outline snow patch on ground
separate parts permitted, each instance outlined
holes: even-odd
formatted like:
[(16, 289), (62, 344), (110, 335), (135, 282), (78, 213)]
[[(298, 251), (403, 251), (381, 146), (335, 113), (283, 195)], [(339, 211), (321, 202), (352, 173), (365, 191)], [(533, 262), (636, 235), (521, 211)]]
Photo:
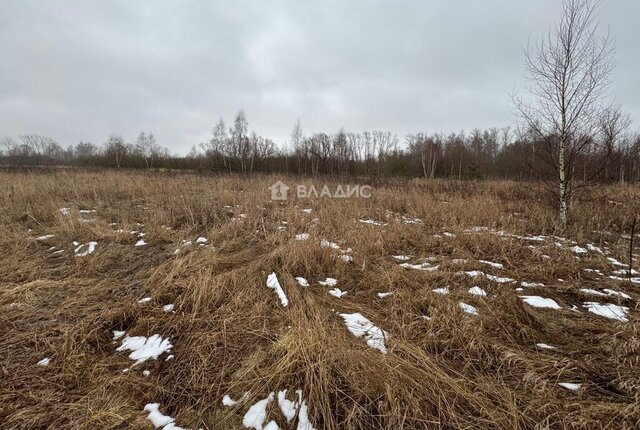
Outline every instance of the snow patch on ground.
[(478, 312), (476, 308), (468, 304), (461, 302), (459, 302), (459, 306), (463, 311), (472, 315), (478, 315)]
[(227, 394), (226, 393), (223, 397), (222, 402), (223, 405), (227, 407), (231, 407), (238, 403), (234, 400)]
[(523, 301), (529, 305), (538, 308), (562, 309), (553, 299), (545, 298), (538, 296), (520, 296)]
[[(297, 403), (286, 398), (287, 391), (286, 389), (278, 392), (277, 397), (278, 404), (283, 414), (287, 420), (287, 422), (291, 422), (295, 416), (297, 411), (298, 404)], [(301, 392), (302, 391), (298, 390), (299, 396), (301, 396)]]
[(480, 296), (487, 296), (487, 295), (486, 291), (481, 288), (477, 286), (473, 286), (475, 287), (471, 287), (468, 291), (469, 294)]
[(288, 299), (285, 293), (276, 276), (275, 271), (268, 276), (266, 283), (267, 287), (275, 290), (279, 298), (281, 303), (284, 307), (288, 306)]
[(156, 429), (161, 427), (165, 430), (184, 430), (184, 428), (180, 427), (175, 424), (175, 420), (172, 417), (162, 414), (159, 410), (160, 403), (150, 403), (144, 406), (144, 410), (148, 412), (148, 419)]
[(390, 296), (393, 295), (393, 292), (381, 292), (376, 295), (380, 298), (385, 298)]
[(50, 358), (44, 358), (36, 363), (36, 365), (41, 366), (48, 366), (50, 362)]
[(49, 239), (54, 237), (54, 235), (52, 234), (45, 234), (47, 235), (40, 236), (36, 238), (36, 240), (41, 241), (45, 241)]
[(334, 286), (338, 283), (337, 279), (329, 277), (328, 277), (323, 281), (319, 281), (319, 284), (325, 286)]
[(588, 253), (587, 249), (581, 247), (576, 245), (570, 248), (574, 253), (580, 255), (584, 255)]
[[(90, 241), (88, 244), (75, 245), (78, 242), (73, 242), (76, 247), (74, 251), (76, 257), (83, 257), (87, 256), (91, 254), (95, 251), (97, 244), (98, 243), (94, 241)], [(83, 252), (79, 252), (85, 247), (86, 245), (86, 250)]]
[(135, 365), (139, 364), (149, 359), (156, 359), (162, 354), (171, 350), (172, 348), (169, 338), (163, 339), (158, 333), (148, 338), (143, 336), (133, 336), (135, 337), (126, 336), (122, 341), (122, 345), (115, 350), (120, 352), (125, 351), (131, 351), (129, 358), (136, 361)]
[(614, 304), (602, 304), (595, 302), (586, 302), (582, 305), (591, 313), (611, 319), (614, 319), (623, 322), (627, 322), (628, 320), (627, 316), (629, 308), (627, 307), (621, 306)]
[(538, 343), (535, 345), (539, 348), (544, 349), (551, 349), (549, 350), (557, 349), (556, 347), (543, 343)]
[(519, 283), (523, 287), (529, 288), (544, 287), (545, 285), (541, 283), (535, 283), (523, 281)]
[(300, 233), (302, 234), (297, 234), (295, 237), (296, 240), (303, 241), (308, 240), (310, 236), (308, 233)]
[(434, 289), (431, 291), (433, 292), (444, 295), (449, 294), (450, 291), (448, 287), (442, 287)]
[(417, 270), (428, 271), (432, 272), (438, 270), (439, 266), (433, 266), (429, 263), (428, 262), (424, 262), (422, 263), (417, 264), (405, 263), (401, 263), (400, 266), (401, 267), (408, 269)]
[(566, 389), (573, 391), (577, 391), (581, 388), (582, 384), (578, 383), (565, 382), (562, 382), (558, 383), (558, 385)]
[(394, 255), (391, 257), (399, 261), (406, 261), (410, 260), (411, 257), (410, 256), (402, 255)]
[(496, 268), (500, 269), (504, 269), (504, 265), (500, 263), (490, 261), (486, 260), (478, 260), (479, 262), (490, 266)]
[(343, 291), (338, 288), (335, 288), (327, 292), (331, 295), (339, 298), (347, 294), (347, 291)]
[(337, 244), (333, 242), (327, 241), (329, 240), (322, 239), (320, 243), (321, 247), (331, 248), (332, 249), (336, 250), (340, 250), (340, 246)]
[(304, 287), (309, 287), (309, 283), (306, 278), (302, 277), (297, 277), (295, 278), (299, 285), (299, 286)]
[(462, 272), (460, 272), (472, 278), (479, 277), (485, 277), (488, 279), (498, 283), (512, 283), (516, 281), (511, 278), (505, 277), (501, 277), (485, 273), (477, 270)]
[(269, 404), (273, 401), (274, 397), (274, 393), (272, 391), (267, 398), (260, 400), (250, 407), (248, 411), (245, 414), (242, 422), (245, 428), (253, 428), (256, 430), (263, 430), (264, 422), (266, 420), (267, 412), (267, 408)]
[(383, 222), (373, 220), (371, 219), (363, 220), (365, 219), (359, 219), (359, 222), (365, 224), (380, 226), (384, 226), (388, 224)]
[(138, 247), (141, 246), (147, 245), (147, 241), (146, 243), (144, 239), (143, 239), (141, 239), (137, 241), (134, 246)]
[(345, 313), (338, 314), (343, 318), (347, 328), (355, 337), (364, 337), (367, 343), (370, 347), (378, 350), (384, 354), (386, 354), (387, 350), (384, 341), (387, 334), (381, 329), (376, 326), (369, 320), (360, 313), (353, 313), (351, 314)]

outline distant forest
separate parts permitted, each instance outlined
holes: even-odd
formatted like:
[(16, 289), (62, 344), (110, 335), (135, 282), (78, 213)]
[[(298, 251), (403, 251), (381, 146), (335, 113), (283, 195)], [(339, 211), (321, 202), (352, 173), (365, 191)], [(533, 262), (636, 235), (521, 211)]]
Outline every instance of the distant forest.
[[(112, 135), (101, 145), (83, 141), (65, 148), (52, 138), (36, 135), (25, 135), (15, 139), (7, 137), (0, 138), (0, 165), (8, 166), (63, 165), (67, 166), (148, 169), (186, 169), (198, 171), (253, 173), (285, 173), (305, 175), (335, 175), (381, 177), (391, 176), (468, 179), (499, 178), (519, 180), (534, 180), (554, 173), (557, 146), (553, 136), (544, 136), (519, 128), (506, 127), (447, 134), (433, 133), (409, 134), (402, 139), (389, 131), (377, 130), (360, 132), (314, 133), (306, 136), (299, 121), (295, 123), (289, 140), (281, 148), (270, 139), (249, 131), (246, 115), (240, 110), (229, 128), (221, 118), (213, 128), (210, 140), (194, 146), (186, 156), (171, 155), (169, 150), (157, 144), (153, 133), (142, 132), (133, 143), (118, 135)], [(573, 176), (578, 180), (594, 179), (603, 182), (640, 182), (640, 134), (628, 132), (630, 121), (616, 111), (603, 119), (597, 134), (589, 138), (587, 146), (572, 161)]]

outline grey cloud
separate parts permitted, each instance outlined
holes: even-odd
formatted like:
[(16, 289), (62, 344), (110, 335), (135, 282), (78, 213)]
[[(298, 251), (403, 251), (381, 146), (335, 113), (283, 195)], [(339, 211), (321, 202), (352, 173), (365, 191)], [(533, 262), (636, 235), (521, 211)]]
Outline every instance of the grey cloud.
[[(0, 4), (0, 134), (13, 136), (34, 132), (52, 136), (64, 145), (86, 140), (101, 144), (110, 133), (120, 133), (131, 140), (142, 130), (154, 131), (159, 143), (181, 154), (205, 138), (220, 115), (230, 122), (237, 109), (245, 108), (252, 128), (282, 143), (296, 118), (300, 118), (306, 132), (385, 128), (400, 134), (418, 131), (450, 131), (511, 124), (514, 120), (508, 94), (524, 85), (521, 48), (542, 35), (559, 12), (557, 0), (518, 2), (510, 0), (466, 1), (287, 1), (265, 2), (144, 1), (8, 1)], [(616, 98), (637, 122), (640, 118), (640, 90), (636, 84), (638, 65), (635, 42), (640, 39), (640, 31), (636, 24), (640, 5), (632, 0), (604, 2), (601, 22), (610, 25), (617, 44)]]

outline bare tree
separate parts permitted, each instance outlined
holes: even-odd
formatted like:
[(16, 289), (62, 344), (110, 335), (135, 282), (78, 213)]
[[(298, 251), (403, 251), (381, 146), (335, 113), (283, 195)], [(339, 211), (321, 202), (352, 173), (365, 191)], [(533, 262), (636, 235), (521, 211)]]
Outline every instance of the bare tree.
[[(17, 144), (12, 138), (8, 137), (4, 137), (0, 138), (0, 154), (4, 154), (9, 155), (14, 147), (18, 145)], [(2, 149), (4, 146), (4, 150)]]
[(121, 136), (113, 135), (109, 137), (109, 140), (105, 144), (104, 151), (106, 156), (114, 159), (117, 168), (121, 168), (123, 158), (128, 151), (127, 145), (125, 144), (124, 140)]
[(299, 118), (294, 124), (293, 129), (291, 133), (291, 143), (293, 150), (294, 155), (297, 161), (297, 169), (299, 174), (301, 174), (303, 170), (303, 164), (307, 156), (308, 149), (306, 145), (307, 141), (304, 137), (303, 131), (301, 125)]
[[(620, 182), (624, 182), (625, 172), (625, 163), (632, 149), (631, 141), (630, 137), (625, 135), (631, 125), (631, 121), (628, 115), (623, 113), (621, 106), (612, 106), (604, 110), (600, 118), (599, 124), (601, 132), (603, 144), (607, 154), (617, 153), (620, 159), (619, 174), (619, 178)], [(607, 173), (604, 177), (608, 179), (608, 169), (611, 157), (607, 157), (606, 163)]]
[(562, 15), (558, 23), (550, 30), (544, 39), (525, 52), (526, 67), (530, 84), (528, 89), (532, 96), (532, 101), (514, 96), (514, 103), (522, 119), (533, 132), (540, 148), (536, 148), (536, 154), (554, 175), (550, 190), (554, 193), (559, 204), (559, 217), (561, 225), (566, 228), (569, 203), (575, 189), (573, 178), (575, 163), (593, 144), (596, 135), (602, 100), (607, 93), (614, 64), (612, 59), (613, 43), (608, 33), (599, 35), (597, 20), (600, 2), (596, 0), (564, 0), (562, 4)]

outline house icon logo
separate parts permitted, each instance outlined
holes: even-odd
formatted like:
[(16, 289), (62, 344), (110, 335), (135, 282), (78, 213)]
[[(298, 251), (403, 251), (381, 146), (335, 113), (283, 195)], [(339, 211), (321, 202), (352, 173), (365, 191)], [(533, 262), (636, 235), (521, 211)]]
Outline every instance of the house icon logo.
[(275, 201), (280, 201), (288, 199), (288, 192), (290, 188), (286, 184), (281, 181), (277, 181), (268, 187), (271, 193), (271, 199)]

